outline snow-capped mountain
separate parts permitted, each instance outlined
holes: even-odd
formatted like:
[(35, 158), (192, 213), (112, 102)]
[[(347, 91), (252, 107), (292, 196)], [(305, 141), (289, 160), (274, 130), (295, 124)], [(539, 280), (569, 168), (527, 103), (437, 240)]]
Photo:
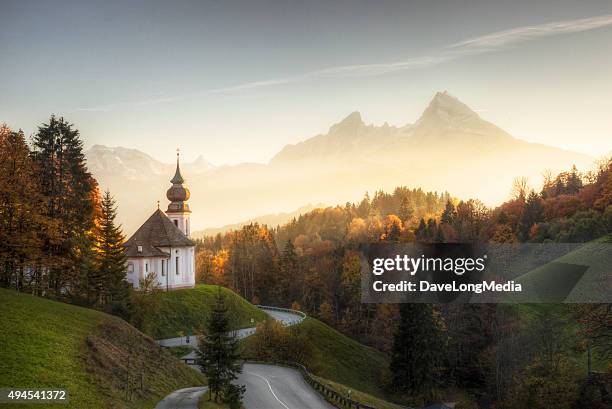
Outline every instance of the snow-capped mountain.
[[(107, 175), (115, 177), (119, 177), (131, 180), (150, 180), (159, 176), (166, 176), (174, 171), (176, 163), (164, 163), (139, 150), (120, 147), (109, 147), (101, 145), (95, 145), (85, 152), (89, 169), (95, 175)], [(200, 155), (196, 160), (190, 163), (183, 163), (182, 166), (189, 174), (201, 174), (213, 168), (213, 165), (208, 162)]]

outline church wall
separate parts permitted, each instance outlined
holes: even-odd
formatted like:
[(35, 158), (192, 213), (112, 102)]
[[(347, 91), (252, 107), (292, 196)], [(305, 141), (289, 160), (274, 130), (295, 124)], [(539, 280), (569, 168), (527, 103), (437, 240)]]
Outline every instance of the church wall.
[[(175, 288), (195, 287), (195, 247), (178, 247), (168, 248), (164, 247), (159, 249), (167, 253), (171, 253), (171, 257), (169, 260), (170, 273), (168, 277), (168, 287), (170, 288), (177, 287)], [(176, 260), (177, 256), (179, 260), (178, 262), (179, 268), (179, 274), (176, 274)], [(162, 287), (165, 288), (166, 284), (165, 277)]]
[(175, 213), (167, 212), (166, 214), (171, 221), (187, 236), (190, 237), (190, 217), (189, 213)]

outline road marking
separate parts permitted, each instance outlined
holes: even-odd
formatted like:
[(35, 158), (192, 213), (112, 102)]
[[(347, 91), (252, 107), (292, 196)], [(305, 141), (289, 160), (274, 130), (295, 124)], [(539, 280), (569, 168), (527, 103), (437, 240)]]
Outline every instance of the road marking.
[(258, 374), (252, 372), (246, 371), (245, 372), (245, 373), (256, 376), (257, 377), (265, 381), (267, 384), (271, 392), (274, 397), (284, 408), (289, 409), (290, 409), (285, 403), (280, 400), (274, 392), (269, 381), (264, 377)]

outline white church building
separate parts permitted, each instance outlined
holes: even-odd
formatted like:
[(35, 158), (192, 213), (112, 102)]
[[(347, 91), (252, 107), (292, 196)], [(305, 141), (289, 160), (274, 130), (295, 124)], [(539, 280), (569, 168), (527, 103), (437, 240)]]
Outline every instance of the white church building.
[(165, 194), (170, 202), (165, 213), (158, 208), (130, 238), (125, 243), (127, 255), (127, 279), (135, 288), (139, 288), (140, 280), (144, 279), (149, 273), (154, 273), (161, 289), (168, 290), (187, 288), (193, 288), (195, 284), (195, 244), (190, 238), (190, 216), (191, 212), (187, 203), (191, 193), (184, 185), (185, 181), (180, 173), (179, 157), (177, 152), (177, 163), (175, 175), (171, 180), (172, 185)]

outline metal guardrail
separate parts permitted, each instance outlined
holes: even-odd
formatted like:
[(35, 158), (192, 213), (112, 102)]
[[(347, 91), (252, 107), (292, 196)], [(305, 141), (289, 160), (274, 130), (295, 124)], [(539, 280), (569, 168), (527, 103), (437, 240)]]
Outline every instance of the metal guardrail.
[(355, 400), (343, 395), (332, 388), (318, 381), (308, 370), (304, 365), (290, 361), (265, 361), (246, 357), (241, 358), (245, 362), (269, 364), (289, 367), (298, 370), (301, 374), (305, 382), (311, 386), (318, 393), (335, 406), (342, 409), (377, 409), (377, 408)]
[(282, 312), (291, 313), (297, 315), (298, 315), (303, 319), (307, 318), (307, 316), (304, 312), (296, 310), (278, 307), (259, 305), (254, 305), (258, 308), (264, 310), (270, 310)]

